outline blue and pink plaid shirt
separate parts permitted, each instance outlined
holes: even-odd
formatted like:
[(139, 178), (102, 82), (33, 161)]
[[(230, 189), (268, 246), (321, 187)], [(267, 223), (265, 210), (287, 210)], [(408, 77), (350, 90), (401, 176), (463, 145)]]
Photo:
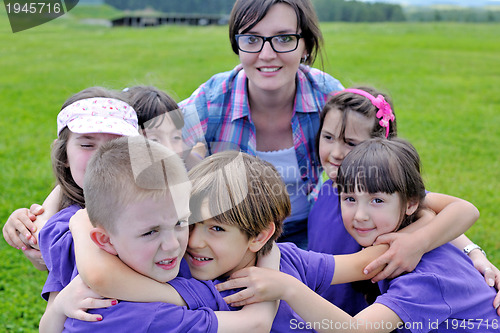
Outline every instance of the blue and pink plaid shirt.
[[(256, 156), (256, 145), (255, 126), (251, 119), (250, 111), (247, 94), (247, 78), (241, 64), (230, 71), (217, 74), (203, 84), (188, 98), (178, 104), (183, 108), (185, 125), (183, 132), (184, 139), (189, 146), (199, 142), (207, 143), (208, 154), (230, 149), (242, 151)], [(320, 166), (315, 149), (315, 137), (319, 127), (319, 114), (330, 94), (343, 89), (339, 81), (319, 70), (301, 64), (296, 76), (297, 90), (294, 106), (294, 112), (291, 122), (294, 146), (302, 180), (308, 184), (311, 191), (318, 180)]]

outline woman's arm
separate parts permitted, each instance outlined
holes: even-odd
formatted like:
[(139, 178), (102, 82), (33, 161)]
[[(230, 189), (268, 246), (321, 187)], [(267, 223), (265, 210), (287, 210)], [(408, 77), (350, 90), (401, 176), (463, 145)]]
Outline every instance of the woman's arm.
[(386, 253), (368, 265), (365, 269), (369, 272), (383, 264), (387, 264), (386, 268), (372, 279), (374, 282), (389, 278), (395, 277), (406, 271), (411, 271), (415, 268), (423, 254), (432, 250), (456, 238), (465, 232), (479, 218), (479, 213), (476, 207), (467, 201), (447, 195), (436, 193), (428, 193), (424, 202), (425, 206), (429, 208), (437, 214), (430, 218), (428, 213), (412, 224), (396, 233), (385, 234), (378, 237), (375, 244), (389, 244), (390, 248)]
[(80, 210), (70, 219), (70, 230), (72, 231), (75, 247), (75, 258), (79, 273), (83, 281), (93, 290), (100, 295), (106, 297), (138, 302), (166, 302), (182, 306), (186, 305), (183, 299), (173, 287), (168, 284), (161, 283), (138, 273), (126, 265), (117, 257), (106, 252), (95, 245), (90, 236), (91, 225), (86, 210)]

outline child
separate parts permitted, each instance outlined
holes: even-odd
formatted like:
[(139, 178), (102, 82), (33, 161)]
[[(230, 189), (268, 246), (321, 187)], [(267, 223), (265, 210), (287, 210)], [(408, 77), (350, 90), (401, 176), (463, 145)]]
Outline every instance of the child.
[[(123, 136), (131, 136), (138, 135), (137, 116), (134, 109), (123, 100), (123, 96), (119, 92), (115, 92), (99, 87), (93, 87), (84, 90), (69, 98), (64, 104), (57, 118), (57, 132), (58, 138), (54, 141), (52, 149), (52, 163), (54, 173), (59, 190), (59, 200), (54, 206), (58, 212), (47, 223), (52, 226), (45, 232), (40, 232), (40, 244), (47, 249), (50, 245), (54, 234), (63, 226), (68, 224), (71, 216), (78, 210), (85, 206), (85, 201), (83, 193), (83, 180), (88, 160), (100, 145), (110, 140)], [(62, 289), (70, 276), (66, 274), (58, 276), (50, 268), (63, 258), (51, 258), (46, 256), (45, 258), (49, 273), (48, 281), (45, 286), (46, 299), (48, 299), (48, 292), (56, 292)]]
[[(338, 167), (344, 158), (354, 147), (367, 139), (376, 137), (389, 138), (396, 136), (396, 118), (392, 110), (392, 103), (386, 95), (370, 87), (347, 89), (336, 94), (326, 104), (320, 115), (320, 130), (317, 136), (317, 149), (327, 180), (320, 189), (318, 198), (311, 210), (308, 220), (309, 249), (318, 252), (334, 254), (344, 254), (357, 252), (361, 247), (346, 231), (342, 223), (338, 196), (334, 183)], [(386, 235), (378, 239), (378, 243), (386, 242), (391, 245), (390, 250), (375, 262), (375, 266), (388, 262), (387, 268), (373, 280), (379, 280), (386, 277), (394, 277), (403, 272), (413, 270), (422, 254), (458, 236), (458, 232), (466, 230), (477, 218), (477, 211), (469, 202), (437, 193), (429, 193), (426, 197), (426, 206), (438, 213), (433, 222), (411, 232)], [(322, 296), (353, 316), (368, 305), (363, 293), (357, 291), (360, 285), (334, 285)], [(498, 270), (477, 250), (470, 254), (478, 270), (485, 275), (486, 281), (492, 286), (496, 271), (500, 281)], [(455, 244), (462, 249), (470, 242), (463, 234), (461, 243)], [(418, 221), (413, 227), (421, 226)], [(391, 252), (394, 258), (387, 257)], [(372, 264), (366, 268), (369, 272)], [(496, 300), (500, 302), (500, 297)]]
[(138, 115), (139, 126), (141, 129), (141, 134), (151, 140), (159, 142), (179, 154), (183, 159), (188, 170), (201, 161), (205, 155), (204, 144), (197, 145), (192, 149), (185, 144), (182, 135), (182, 130), (184, 126), (184, 120), (182, 111), (174, 100), (169, 95), (155, 87), (149, 86), (134, 86), (124, 90), (129, 97), (132, 104)]
[[(89, 163), (85, 177), (84, 193), (87, 198), (87, 212), (94, 226), (89, 237), (103, 250), (118, 257), (124, 263), (139, 273), (161, 283), (169, 281), (189, 304), (197, 304), (197, 298), (214, 299), (215, 289), (210, 284), (194, 283), (184, 280), (175, 280), (188, 239), (188, 227), (190, 183), (182, 160), (172, 151), (159, 144), (140, 137), (118, 139), (103, 145)], [(265, 313), (256, 312), (246, 306), (242, 311), (218, 314), (207, 308), (193, 311), (186, 308), (163, 303), (141, 303), (121, 302), (111, 307), (97, 311), (106, 319), (93, 323), (69, 319), (64, 325), (65, 316), (57, 312), (53, 302), (41, 321), (41, 331), (53, 332), (62, 330), (63, 323), (66, 332), (107, 332), (111, 331), (144, 332), (231, 332), (241, 325), (249, 332), (259, 328), (266, 317), (270, 327), (275, 311), (275, 303), (264, 304)], [(55, 239), (48, 253), (49, 258), (65, 258), (74, 265), (71, 241), (61, 242)], [(72, 276), (78, 273), (62, 260), (53, 268), (57, 272), (73, 271)], [(62, 236), (71, 236), (67, 224)], [(219, 296), (219, 304), (226, 308)], [(51, 292), (50, 300), (54, 299)]]
[[(180, 156), (185, 157), (185, 162), (189, 168), (200, 160), (192, 154), (188, 155), (182, 137), (183, 118), (182, 113), (177, 104), (172, 98), (162, 91), (154, 87), (148, 86), (136, 86), (126, 89), (122, 99), (127, 98), (137, 115), (140, 133), (153, 141), (157, 141), (177, 152)], [(39, 206), (33, 207), (44, 211), (43, 216), (36, 216), (32, 213), (27, 213), (27, 209), (18, 209), (13, 213), (4, 226), (4, 236), (9, 244), (18, 248), (22, 248), (26, 256), (40, 269), (45, 270), (45, 264), (38, 250), (37, 242), (38, 232), (32, 234), (29, 230), (36, 228), (40, 230), (46, 220), (58, 210), (55, 204), (60, 196), (59, 189), (57, 188), (43, 204), (43, 210)], [(106, 97), (107, 92), (103, 91), (95, 91), (99, 96)], [(36, 226), (31, 222), (36, 220)]]
[[(86, 162), (95, 149), (104, 141), (123, 135), (138, 135), (138, 129), (137, 116), (133, 108), (126, 102), (126, 98), (121, 92), (113, 91), (100, 87), (89, 87), (70, 97), (63, 105), (57, 119), (58, 131), (58, 138), (54, 141), (52, 149), (52, 158), (53, 170), (56, 177), (56, 187), (44, 202), (45, 211), (43, 215), (36, 216), (26, 209), (19, 209), (13, 212), (4, 226), (3, 231), (4, 237), (11, 246), (22, 249), (27, 258), (40, 270), (47, 270), (45, 263), (38, 248), (38, 233), (50, 217), (60, 210), (73, 205), (84, 206), (83, 191), (81, 187), (83, 180), (83, 174)], [(74, 153), (79, 160), (75, 161)], [(38, 208), (40, 214), (44, 210)]]
[[(185, 257), (192, 276), (197, 279), (223, 281), (232, 273), (242, 268), (255, 266), (256, 260), (270, 251), (273, 241), (277, 239), (282, 229), (283, 221), (290, 212), (290, 203), (285, 186), (279, 174), (272, 165), (248, 154), (232, 151), (226, 151), (209, 156), (191, 170), (189, 174), (193, 186), (191, 194), (190, 207), (192, 214), (190, 218), (190, 235)], [(153, 281), (137, 274), (131, 275), (131, 271), (124, 266), (120, 267), (103, 256), (104, 252), (89, 248), (81, 249), (81, 242), (89, 242), (82, 235), (81, 222), (73, 220), (71, 227), (74, 233), (79, 270), (83, 279), (100, 294), (135, 301), (166, 301), (165, 292), (160, 291)], [(362, 269), (367, 263), (385, 250), (385, 246), (372, 248), (353, 255), (336, 257), (302, 250), (291, 243), (279, 243), (281, 254), (280, 269), (302, 281), (315, 291), (322, 292), (332, 283), (340, 283), (367, 278)], [(286, 303), (281, 302), (271, 331), (288, 333), (290, 320), (304, 322), (290, 308)], [(204, 306), (209, 306), (212, 300), (206, 298)], [(333, 276), (334, 267), (343, 267), (336, 272)], [(242, 163), (232, 163), (239, 159)], [(123, 288), (132, 285), (136, 288)]]
[(134, 86), (124, 90), (137, 113), (138, 117), (139, 126), (141, 130), (141, 134), (149, 139), (160, 143), (179, 154), (181, 157), (186, 148), (182, 139), (182, 128), (184, 124), (182, 113), (177, 104), (172, 98), (162, 91), (154, 87), (148, 86)]
[[(302, 283), (279, 272), (253, 270), (250, 278), (243, 280), (259, 282), (251, 285), (234, 280), (232, 284), (239, 287), (248, 286), (255, 300), (283, 299), (305, 320), (320, 331), (339, 332), (390, 332), (397, 328), (413, 332), (498, 332), (498, 318), (491, 304), (495, 296), (495, 290), (483, 283), (481, 274), (475, 269), (467, 256), (451, 244), (445, 244), (425, 254), (413, 272), (379, 282), (382, 294), (375, 302), (353, 318), (308, 289)], [(378, 236), (399, 230), (415, 221), (415, 215), (423, 206), (426, 193), (420, 173), (420, 162), (417, 152), (409, 143), (398, 139), (387, 140), (378, 138), (366, 141), (355, 148), (345, 157), (338, 172), (337, 189), (340, 195), (343, 223), (348, 233), (362, 246), (370, 247)], [(237, 294), (227, 298), (228, 303), (239, 298)], [(220, 285), (218, 289), (223, 290), (226, 286)]]

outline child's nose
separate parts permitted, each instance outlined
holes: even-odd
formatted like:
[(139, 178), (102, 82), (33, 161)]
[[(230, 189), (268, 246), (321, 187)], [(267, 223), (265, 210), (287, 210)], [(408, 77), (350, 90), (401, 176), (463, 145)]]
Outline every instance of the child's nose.
[(196, 223), (191, 226), (189, 234), (188, 247), (193, 248), (203, 248), (204, 246), (204, 241), (202, 229), (202, 226)]
[(337, 161), (339, 161), (339, 162), (343, 160), (345, 156), (345, 151), (344, 144), (345, 143), (337, 141), (333, 143), (332, 148), (330, 155)]
[(163, 238), (162, 241), (161, 247), (165, 252), (174, 251), (180, 246), (180, 244), (175, 232), (174, 231), (170, 231), (165, 233)]
[(354, 217), (356, 221), (366, 221), (370, 218), (369, 217), (366, 210), (363, 206), (358, 205), (356, 212)]

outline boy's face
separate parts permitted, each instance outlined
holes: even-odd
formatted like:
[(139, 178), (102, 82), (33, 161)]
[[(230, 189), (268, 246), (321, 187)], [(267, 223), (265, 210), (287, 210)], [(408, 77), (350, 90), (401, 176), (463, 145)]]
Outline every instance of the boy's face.
[(255, 265), (256, 258), (256, 254), (249, 249), (251, 240), (238, 227), (220, 223), (209, 217), (207, 199), (202, 203), (202, 218), (208, 217), (201, 222), (193, 223), (190, 228), (189, 240), (185, 258), (188, 263), (192, 276), (199, 280), (211, 280), (221, 277), (228, 276), (240, 269)]
[[(182, 200), (182, 204), (176, 203), (175, 208), (171, 196), (155, 199), (149, 198), (139, 202), (131, 204), (124, 208), (119, 218), (116, 232), (109, 234), (110, 242), (121, 260), (137, 272), (161, 282), (166, 282), (176, 277), (178, 273), (180, 263), (186, 248), (188, 237), (188, 225), (187, 220), (189, 215), (188, 200), (188, 194), (181, 200), (177, 194), (175, 201)], [(180, 212), (176, 213), (176, 207)]]

